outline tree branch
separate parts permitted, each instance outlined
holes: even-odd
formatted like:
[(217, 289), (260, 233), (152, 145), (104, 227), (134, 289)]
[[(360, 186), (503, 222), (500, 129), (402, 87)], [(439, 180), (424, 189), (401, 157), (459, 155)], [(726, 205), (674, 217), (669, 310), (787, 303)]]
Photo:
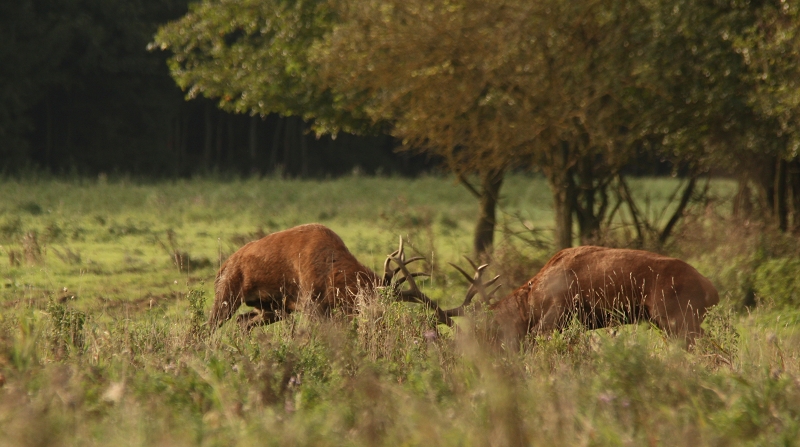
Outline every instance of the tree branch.
[(480, 200), (482, 198), (482, 194), (470, 183), (462, 173), (457, 173), (457, 177), (460, 183), (465, 186), (472, 195)]
[(698, 175), (693, 175), (690, 179), (682, 195), (680, 203), (668, 222), (660, 234), (658, 240), (660, 244), (664, 244), (669, 237), (674, 227), (683, 215), (683, 213), (690, 200), (692, 194), (695, 188)]

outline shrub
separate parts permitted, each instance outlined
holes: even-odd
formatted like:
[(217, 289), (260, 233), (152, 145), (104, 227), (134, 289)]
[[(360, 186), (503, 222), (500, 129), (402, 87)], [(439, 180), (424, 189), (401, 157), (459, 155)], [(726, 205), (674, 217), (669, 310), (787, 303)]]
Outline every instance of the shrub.
[(800, 304), (800, 274), (800, 259), (784, 258), (778, 258), (766, 261), (757, 268), (755, 272), (754, 288), (756, 293), (757, 300), (761, 303), (770, 302), (780, 307), (789, 306), (795, 307)]

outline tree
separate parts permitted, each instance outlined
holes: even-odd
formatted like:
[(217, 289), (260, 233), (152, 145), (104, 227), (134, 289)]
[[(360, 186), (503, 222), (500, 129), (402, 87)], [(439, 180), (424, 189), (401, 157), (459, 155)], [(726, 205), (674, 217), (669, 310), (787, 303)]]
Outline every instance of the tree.
[[(349, 110), (363, 110), (375, 123), (387, 123), (389, 132), (401, 139), (408, 148), (441, 157), (458, 178), (481, 202), (473, 246), (475, 254), (481, 257), (492, 248), (495, 223), (495, 212), (504, 174), (510, 168), (520, 164), (528, 146), (539, 130), (533, 121), (544, 104), (534, 103), (521, 86), (521, 81), (537, 76), (534, 59), (523, 63), (531, 43), (525, 35), (533, 6), (518, 2), (496, 3), (470, 0), (437, 4), (417, 0), (413, 1), (355, 1), (343, 3), (338, 12), (341, 19), (329, 38), (318, 46), (315, 58), (328, 85), (341, 96), (339, 106)], [(477, 174), (479, 187), (473, 186), (467, 178)]]
[(321, 87), (318, 81), (316, 68), (309, 60), (309, 49), (328, 32), (337, 19), (328, 2), (307, 0), (231, 0), (213, 1), (205, 0), (193, 5), (185, 16), (160, 28), (151, 46), (171, 51), (169, 63), (172, 76), (190, 99), (200, 95), (218, 100), (219, 107), (233, 112), (266, 115), (276, 113), (286, 116), (298, 116), (311, 121), (319, 134), (335, 133), (341, 130), (358, 133), (371, 132), (370, 125), (356, 109), (344, 113), (336, 105), (336, 100), (331, 91)]
[(800, 230), (800, 133), (800, 6), (795, 2), (764, 2), (762, 7), (754, 11), (752, 24), (737, 36), (736, 47), (747, 67), (746, 80), (752, 83), (753, 88), (748, 91), (748, 102), (761, 119), (771, 124), (766, 134), (771, 142), (774, 164), (767, 166), (766, 175), (762, 175), (767, 206), (773, 213), (779, 229), (783, 231), (788, 230), (790, 209), (794, 220), (792, 227), (796, 231)]
[(331, 89), (343, 96), (339, 106), (363, 109), (375, 121), (390, 123), (390, 131), (414, 148), (441, 156), (462, 181), (473, 172), (481, 179), (481, 188), (467, 187), (482, 199), (482, 212), (478, 222), (474, 250), (479, 255), (490, 249), (494, 222), (494, 208), (504, 172), (514, 166), (533, 166), (544, 171), (551, 185), (556, 213), (556, 246), (564, 247), (572, 245), (572, 216), (577, 212), (584, 241), (596, 235), (608, 206), (605, 188), (629, 158), (638, 112), (627, 99), (636, 94), (639, 64), (628, 48), (641, 48), (648, 38), (647, 13), (637, 2), (588, 1), (548, 2), (462, 0), (433, 4), (423, 1), (347, 1), (339, 12), (340, 22), (316, 54)]

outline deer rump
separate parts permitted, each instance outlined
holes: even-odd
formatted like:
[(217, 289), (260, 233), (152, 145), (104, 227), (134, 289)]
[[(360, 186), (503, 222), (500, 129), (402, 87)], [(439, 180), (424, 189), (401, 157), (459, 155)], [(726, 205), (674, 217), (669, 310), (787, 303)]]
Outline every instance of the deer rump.
[(690, 265), (680, 260), (645, 251), (586, 246), (561, 250), (529, 281), (492, 306), (503, 336), (519, 338), (528, 333), (537, 335), (563, 329), (573, 317), (589, 329), (649, 321), (671, 335), (685, 338), (689, 344), (702, 333), (701, 324), (708, 309), (720, 301), (714, 285)]
[(255, 309), (238, 317), (239, 324), (246, 328), (261, 324), (269, 324), (298, 309), (301, 299), (307, 298), (319, 312), (329, 313), (335, 308), (340, 309), (348, 315), (354, 313), (356, 295), (360, 287), (373, 287), (380, 284), (380, 280), (375, 273), (357, 261), (337, 234), (321, 224), (306, 224), (271, 234), (245, 245), (227, 259), (220, 268), (215, 281), (215, 298), (208, 324), (214, 329), (231, 318), (243, 303)]

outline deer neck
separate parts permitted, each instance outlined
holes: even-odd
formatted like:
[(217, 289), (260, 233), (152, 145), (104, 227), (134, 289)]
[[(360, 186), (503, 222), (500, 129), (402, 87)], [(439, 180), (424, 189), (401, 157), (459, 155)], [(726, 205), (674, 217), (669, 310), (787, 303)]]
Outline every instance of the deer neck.
[(500, 335), (504, 341), (521, 340), (528, 333), (530, 325), (530, 313), (527, 308), (527, 302), (528, 288), (524, 286), (514, 291), (491, 306), (494, 316), (494, 320)]

